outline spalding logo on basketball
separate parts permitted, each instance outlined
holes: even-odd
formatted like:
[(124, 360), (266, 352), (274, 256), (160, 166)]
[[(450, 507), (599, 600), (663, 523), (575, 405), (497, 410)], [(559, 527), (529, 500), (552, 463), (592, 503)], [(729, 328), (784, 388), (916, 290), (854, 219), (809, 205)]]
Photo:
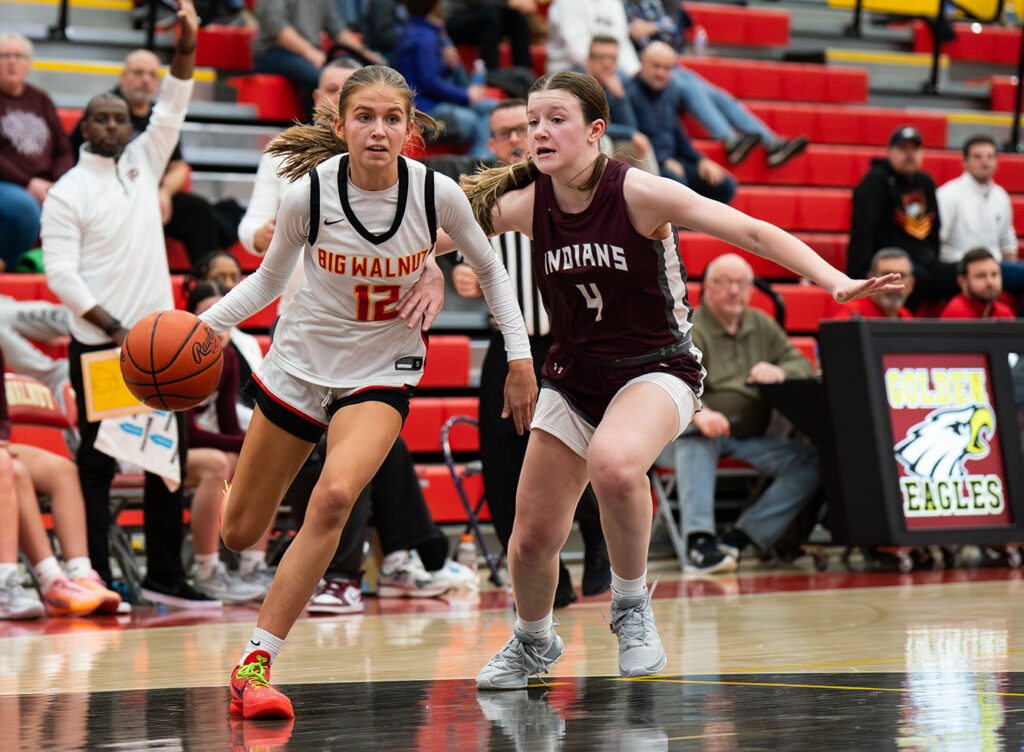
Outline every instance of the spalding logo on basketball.
[(180, 411), (187, 410), (203, 402), (217, 388), (223, 369), (223, 358), (219, 339), (212, 329), (193, 314), (178, 309), (148, 315), (131, 328), (121, 350), (120, 365), (125, 383), (132, 394), (150, 408)]

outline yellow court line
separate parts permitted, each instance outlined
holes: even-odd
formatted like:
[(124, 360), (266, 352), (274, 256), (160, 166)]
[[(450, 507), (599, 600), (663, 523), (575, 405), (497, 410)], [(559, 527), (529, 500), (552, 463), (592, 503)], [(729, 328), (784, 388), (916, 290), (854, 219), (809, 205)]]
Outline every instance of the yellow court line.
[[(116, 63), (91, 62), (87, 61), (43, 60), (38, 59), (33, 61), (32, 65), (35, 70), (75, 73), (120, 75), (124, 65)], [(216, 80), (216, 74), (214, 70), (209, 68), (198, 68), (194, 70), (193, 77), (198, 81), (211, 82)], [(166, 73), (169, 67), (165, 66), (161, 68), (161, 73)]]
[[(714, 685), (752, 686), (792, 688), (805, 688), (858, 691), (877, 691), (903, 693), (911, 693), (919, 690), (903, 688), (869, 687), (853, 686), (785, 683), (750, 682), (698, 680), (671, 679), (656, 677), (620, 677), (612, 679), (619, 681), (645, 681), (653, 683), (668, 683)], [(969, 691), (969, 694), (991, 696), (1024, 697), (1024, 693), (1016, 693), (981, 691)]]
[[(741, 669), (729, 670), (723, 670), (718, 673), (729, 674), (749, 672), (756, 672), (769, 673), (775, 671), (779, 671), (798, 668), (809, 668), (832, 667), (877, 663), (896, 662), (902, 662), (906, 660), (905, 656), (893, 658), (866, 659), (836, 662), (805, 664), (798, 664)], [(1024, 649), (1019, 650), (1007, 650), (1006, 655), (1024, 653)]]
[[(826, 61), (839, 60), (866, 63), (876, 63), (921, 66), (931, 65), (932, 56), (926, 53), (882, 53), (846, 50), (830, 49), (826, 51)], [(949, 60), (948, 55), (941, 55), (940, 60), (940, 66), (948, 66)]]
[[(70, 7), (85, 7), (129, 11), (133, 8), (133, 3), (129, 0), (70, 0)], [(56, 5), (60, 4), (61, 0), (14, 0), (12, 2), (25, 3), (30, 3), (52, 5)], [(0, 3), (12, 1), (13, 0), (0, 0)]]

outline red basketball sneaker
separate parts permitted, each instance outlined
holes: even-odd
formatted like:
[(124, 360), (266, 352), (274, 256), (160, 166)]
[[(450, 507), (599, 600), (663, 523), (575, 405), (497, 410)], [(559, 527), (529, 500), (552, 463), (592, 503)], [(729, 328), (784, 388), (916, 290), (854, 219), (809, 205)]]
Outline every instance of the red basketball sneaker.
[(230, 713), (236, 716), (240, 715), (247, 719), (260, 718), (295, 718), (291, 702), (285, 695), (274, 688), (269, 684), (270, 656), (266, 651), (259, 650), (251, 652), (243, 664), (235, 667), (231, 677), (230, 686), (231, 696)]

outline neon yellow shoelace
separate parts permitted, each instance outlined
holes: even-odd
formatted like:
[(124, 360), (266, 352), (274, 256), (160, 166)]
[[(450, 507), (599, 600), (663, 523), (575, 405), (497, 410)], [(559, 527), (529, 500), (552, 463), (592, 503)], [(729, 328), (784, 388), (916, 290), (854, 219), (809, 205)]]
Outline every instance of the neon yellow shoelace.
[(249, 663), (241, 667), (236, 674), (236, 678), (246, 678), (254, 684), (270, 688), (270, 685), (265, 675), (268, 668), (266, 664), (266, 659), (261, 656), (255, 662)]

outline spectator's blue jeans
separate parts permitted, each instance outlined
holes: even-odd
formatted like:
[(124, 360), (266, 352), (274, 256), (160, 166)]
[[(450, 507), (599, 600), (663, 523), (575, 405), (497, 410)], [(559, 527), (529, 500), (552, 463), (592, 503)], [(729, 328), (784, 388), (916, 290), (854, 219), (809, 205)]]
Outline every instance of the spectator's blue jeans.
[(280, 47), (275, 46), (257, 55), (254, 60), (254, 67), (257, 72), (262, 73), (283, 75), (294, 83), (300, 89), (300, 102), (304, 112), (308, 115), (313, 112), (313, 102), (312, 95), (319, 82), (319, 69), (302, 56)]
[(677, 65), (672, 71), (672, 82), (678, 87), (687, 111), (695, 117), (715, 140), (722, 141), (731, 137), (738, 131), (742, 133), (756, 133), (761, 136), (763, 144), (767, 145), (778, 140), (778, 136), (762, 121), (751, 113), (747, 108), (728, 92), (712, 84), (696, 73)]
[(496, 104), (495, 100), (485, 99), (467, 106), (444, 102), (435, 106), (430, 113), (433, 118), (450, 123), (455, 123), (458, 133), (471, 142), (470, 149), (468, 155), (474, 159), (485, 160), (493, 160), (494, 156), (487, 145), (490, 135), (489, 117)]
[(20, 257), (33, 246), (39, 234), (41, 209), (37, 201), (25, 188), (13, 183), (0, 182), (0, 258), (4, 263), (8, 272), (13, 272)]
[(737, 191), (737, 185), (735, 179), (730, 176), (716, 186), (700, 177), (696, 163), (676, 158), (684, 166), (685, 176), (680, 176), (665, 167), (663, 162), (659, 164), (661, 175), (686, 185), (698, 194), (726, 204), (730, 203)]
[(768, 550), (781, 535), (816, 491), (820, 483), (820, 469), (816, 451), (813, 446), (770, 437), (733, 438), (728, 436), (711, 438), (700, 435), (680, 437), (673, 446), (683, 534), (700, 533), (715, 534), (714, 506), (717, 465), (720, 457), (730, 457), (745, 461), (762, 473), (775, 478), (758, 500), (743, 512), (736, 524), (761, 550)]

